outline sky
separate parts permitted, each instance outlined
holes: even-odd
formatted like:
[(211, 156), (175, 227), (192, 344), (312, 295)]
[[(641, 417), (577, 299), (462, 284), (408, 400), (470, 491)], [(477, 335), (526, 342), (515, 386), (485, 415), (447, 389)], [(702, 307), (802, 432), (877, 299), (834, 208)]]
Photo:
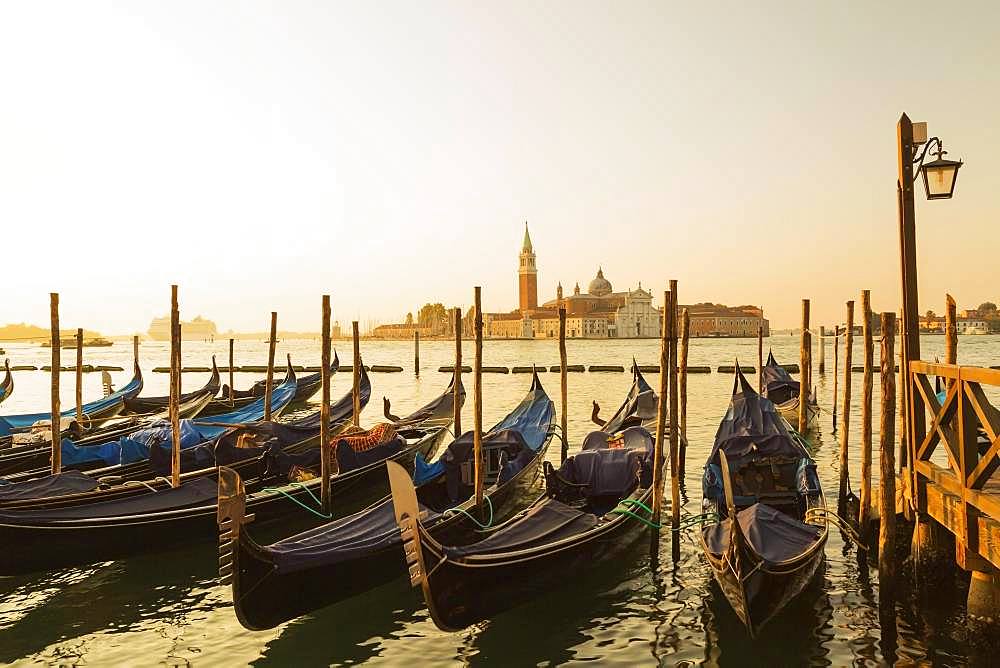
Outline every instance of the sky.
[(552, 299), (557, 281), (585, 288), (600, 264), (617, 291), (641, 283), (659, 298), (669, 279), (678, 279), (680, 301), (762, 305), (774, 328), (797, 326), (803, 296), (812, 299), (813, 324), (844, 321), (844, 302), (868, 287), (876, 310), (896, 310), (900, 300), (894, 127), (902, 111), (944, 140), (950, 158), (965, 160), (953, 200), (929, 202), (918, 196), (916, 208), (920, 308), (942, 312), (949, 291), (962, 308), (999, 300), (1000, 206), (991, 156), (1000, 153), (1000, 4), (993, 2), (453, 2), (0, 2), (0, 263), (4, 275), (0, 322), (48, 323), (48, 292), (60, 292), (62, 326), (83, 326), (112, 334), (146, 330), (151, 318), (168, 313), (170, 283), (179, 283), (181, 317), (210, 316), (222, 330), (264, 331), (275, 309), (280, 329), (318, 331), (321, 294), (330, 293), (335, 321), (398, 321), (425, 302), (469, 306), (475, 285), (483, 286), (484, 310), (505, 311), (517, 307), (517, 256), (527, 219), (538, 258), (540, 299)]

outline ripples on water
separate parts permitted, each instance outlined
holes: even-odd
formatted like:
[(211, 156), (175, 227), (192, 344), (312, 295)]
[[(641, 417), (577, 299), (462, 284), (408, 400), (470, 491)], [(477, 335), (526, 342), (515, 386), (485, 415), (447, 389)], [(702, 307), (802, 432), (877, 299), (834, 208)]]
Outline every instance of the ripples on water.
[[(230, 590), (216, 585), (216, 536), (207, 537), (205, 546), (33, 576), (0, 578), (0, 662), (108, 665), (313, 665), (334, 663), (524, 665), (599, 662), (603, 665), (875, 665), (883, 663), (876, 571), (858, 563), (857, 550), (843, 541), (839, 531), (831, 531), (822, 576), (755, 640), (750, 640), (711, 577), (693, 529), (681, 534), (681, 559), (673, 563), (668, 531), (655, 546), (641, 540), (613, 567), (601, 572), (566, 574), (566, 586), (462, 633), (442, 633), (434, 627), (416, 591), (403, 579), (264, 633), (242, 629), (229, 606)], [(899, 658), (950, 665), (990, 662), (967, 645), (962, 576), (935, 586), (932, 593), (905, 592), (892, 620), (898, 630)], [(422, 376), (413, 378), (413, 346), (406, 342), (362, 342), (365, 362), (405, 366), (404, 373), (373, 374), (373, 398), (363, 417), (366, 424), (380, 420), (382, 394), (393, 400), (393, 412), (402, 415), (438, 394), (449, 380), (436, 367), (452, 363), (453, 343), (426, 341), (421, 344)], [(688, 468), (684, 488), (684, 514), (700, 513), (700, 471), (732, 389), (730, 374), (689, 375)], [(588, 431), (591, 401), (597, 399), (609, 416), (630, 386), (629, 374), (569, 374), (571, 451)], [(657, 364), (660, 345), (655, 341), (569, 341), (569, 363), (628, 365), (634, 355), (640, 363)], [(828, 497), (836, 499), (837, 442), (831, 431), (833, 348), (827, 347), (827, 374), (815, 373), (823, 412), (816, 457)], [(484, 352), (486, 365), (558, 364), (557, 346), (554, 341), (487, 341)], [(756, 340), (694, 340), (690, 355), (690, 365), (756, 364)], [(513, 407), (527, 389), (528, 375), (484, 375), (484, 422), (491, 425)], [(48, 375), (40, 372), (16, 373), (16, 393), (3, 406), (3, 413), (44, 410), (48, 395)], [(141, 348), (147, 395), (167, 393), (167, 374), (151, 374), (151, 368), (167, 364), (167, 344), (150, 342)], [(962, 337), (959, 347), (960, 360), (967, 364), (994, 364), (1000, 344), (996, 337)], [(851, 479), (858, 488), (861, 374), (853, 374)], [(205, 365), (213, 351), (224, 364), (226, 343), (184, 343), (184, 364)], [(279, 360), (288, 351), (297, 364), (318, 364), (318, 344), (309, 340), (279, 343)], [(118, 343), (110, 349), (86, 350), (86, 362), (128, 365), (132, 346)], [(6, 347), (13, 364), (48, 364), (48, 350), (14, 345)], [(798, 362), (798, 339), (779, 335), (766, 342), (782, 363)], [(237, 364), (261, 364), (266, 358), (266, 343), (237, 342)], [(924, 337), (924, 358), (943, 356), (942, 338)], [(100, 374), (85, 375), (85, 398), (100, 395)], [(558, 402), (558, 374), (540, 376), (551, 396)], [(73, 374), (63, 374), (63, 402), (73, 402)], [(185, 390), (202, 385), (207, 374), (184, 374)], [(350, 377), (335, 376), (334, 397), (349, 389)], [(258, 374), (237, 374), (237, 387), (247, 387)], [(337, 342), (343, 358), (350, 359), (350, 342)], [(471, 400), (463, 413), (463, 425), (472, 425)], [(559, 447), (554, 443), (547, 457), (557, 463)], [(118, 387), (128, 379), (124, 371), (113, 375)], [(472, 346), (466, 342), (465, 360), (472, 360)], [(855, 365), (862, 360), (859, 346), (854, 351)], [(646, 374), (654, 388), (659, 377)]]

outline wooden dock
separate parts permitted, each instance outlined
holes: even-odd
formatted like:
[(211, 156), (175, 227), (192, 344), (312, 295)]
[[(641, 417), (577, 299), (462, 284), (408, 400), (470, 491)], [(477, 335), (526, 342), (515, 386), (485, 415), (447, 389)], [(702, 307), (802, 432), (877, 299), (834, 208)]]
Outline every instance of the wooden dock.
[[(956, 548), (955, 561), (963, 569), (995, 577), (996, 569), (1000, 569), (1000, 478), (995, 475), (1000, 462), (1000, 411), (988, 400), (985, 388), (1000, 388), (1000, 370), (950, 364), (935, 364), (915, 360), (910, 365), (908, 380), (913, 413), (926, 411), (926, 429), (910, 431), (920, 421), (911, 419), (907, 428), (910, 435), (907, 461), (915, 464), (902, 467), (900, 485), (906, 503), (920, 516), (928, 517), (954, 535)], [(932, 380), (935, 376), (943, 380), (947, 389), (943, 403), (938, 400)], [(944, 452), (947, 466), (930, 461), (937, 452)]]

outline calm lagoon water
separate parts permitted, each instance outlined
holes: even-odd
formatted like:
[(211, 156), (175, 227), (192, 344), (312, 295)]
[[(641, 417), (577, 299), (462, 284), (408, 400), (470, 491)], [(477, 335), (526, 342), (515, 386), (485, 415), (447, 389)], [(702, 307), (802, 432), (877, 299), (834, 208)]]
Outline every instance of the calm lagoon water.
[[(598, 662), (602, 665), (878, 665), (885, 662), (882, 652), (883, 624), (897, 627), (899, 659), (948, 665), (987, 664), (990, 658), (967, 646), (962, 577), (949, 578), (930, 595), (916, 591), (903, 596), (893, 619), (879, 621), (877, 571), (859, 565), (856, 549), (831, 530), (825, 568), (813, 586), (755, 640), (750, 640), (713, 582), (693, 529), (681, 535), (681, 560), (672, 562), (669, 532), (654, 547), (644, 542), (611, 568), (596, 573), (566, 574), (566, 587), (459, 634), (437, 631), (417, 594), (403, 578), (374, 591), (263, 633), (247, 631), (238, 624), (230, 604), (230, 590), (216, 584), (215, 536), (203, 546), (28, 577), (0, 578), (0, 663), (83, 665), (312, 665), (368, 663), (384, 665), (547, 665)], [(374, 396), (362, 419), (370, 424), (381, 418), (382, 395), (390, 397), (395, 414), (403, 414), (438, 394), (450, 379), (436, 368), (452, 363), (453, 343), (427, 340), (421, 343), (422, 374), (414, 378), (411, 342), (365, 342), (361, 345), (365, 363), (404, 366), (403, 373), (372, 374)], [(689, 375), (688, 469), (684, 487), (684, 514), (700, 513), (700, 470), (732, 391), (731, 374)], [(590, 429), (591, 401), (598, 400), (609, 416), (631, 384), (628, 373), (575, 373), (569, 375), (569, 423), (571, 451)], [(657, 364), (660, 343), (647, 341), (569, 341), (570, 364)], [(814, 373), (823, 411), (816, 458), (829, 497), (837, 495), (837, 444), (832, 432), (833, 353), (827, 346), (827, 374)], [(486, 341), (484, 365), (559, 364), (555, 341)], [(693, 340), (690, 365), (756, 364), (756, 340)], [(529, 382), (528, 375), (484, 375), (484, 421), (492, 425), (518, 402)], [(3, 406), (2, 414), (46, 410), (48, 374), (19, 371), (14, 395)], [(168, 376), (150, 370), (167, 364), (167, 343), (146, 343), (140, 350), (148, 395), (166, 394)], [(961, 363), (990, 365), (1000, 356), (1000, 337), (962, 337), (958, 351)], [(224, 364), (227, 342), (184, 344), (184, 365), (206, 365), (214, 352)], [(85, 351), (85, 363), (130, 366), (131, 344)], [(316, 341), (284, 341), (277, 346), (280, 358), (289, 352), (296, 364), (318, 364), (319, 349)], [(47, 364), (49, 351), (37, 346), (5, 345), (13, 364)], [(777, 335), (766, 342), (781, 362), (798, 362), (798, 338)], [(237, 364), (260, 364), (266, 361), (265, 342), (237, 342)], [(860, 374), (854, 374), (851, 443), (860, 442)], [(942, 337), (924, 337), (923, 358), (943, 357)], [(100, 396), (100, 374), (85, 375), (85, 398)], [(541, 375), (546, 389), (558, 404), (558, 373)], [(73, 402), (73, 373), (63, 374), (63, 402)], [(184, 389), (201, 386), (208, 374), (183, 374)], [(335, 376), (334, 397), (350, 390), (350, 375)], [(852, 479), (858, 488), (859, 460), (855, 446), (851, 456)], [(260, 374), (237, 374), (237, 387), (246, 388)], [(350, 360), (350, 342), (337, 342), (342, 359)], [(128, 371), (113, 374), (117, 387), (127, 381)], [(464, 425), (472, 426), (470, 400), (463, 416)], [(554, 444), (547, 456), (556, 463), (560, 453)], [(465, 360), (472, 360), (472, 345), (466, 341)], [(854, 350), (855, 365), (861, 363), (860, 344)], [(64, 365), (74, 354), (64, 350)], [(646, 374), (655, 388), (657, 375)]]

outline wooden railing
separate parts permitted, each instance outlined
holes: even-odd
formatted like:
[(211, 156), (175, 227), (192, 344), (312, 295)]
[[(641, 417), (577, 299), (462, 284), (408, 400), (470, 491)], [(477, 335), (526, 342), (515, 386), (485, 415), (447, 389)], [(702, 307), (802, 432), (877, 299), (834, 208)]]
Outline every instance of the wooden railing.
[[(910, 421), (907, 432), (910, 436), (910, 460), (914, 464), (904, 474), (905, 494), (918, 513), (929, 515), (952, 532), (956, 537), (957, 558), (965, 566), (980, 557), (1000, 567), (1000, 484), (987, 484), (1000, 464), (1000, 413), (987, 398), (983, 385), (1000, 388), (1000, 370), (916, 361), (910, 363), (909, 380)], [(918, 411), (926, 411), (926, 428), (921, 432), (915, 430), (912, 416)], [(945, 397), (941, 402), (935, 392), (932, 375), (944, 381)], [(945, 468), (931, 461), (932, 456), (942, 448), (949, 464)]]

